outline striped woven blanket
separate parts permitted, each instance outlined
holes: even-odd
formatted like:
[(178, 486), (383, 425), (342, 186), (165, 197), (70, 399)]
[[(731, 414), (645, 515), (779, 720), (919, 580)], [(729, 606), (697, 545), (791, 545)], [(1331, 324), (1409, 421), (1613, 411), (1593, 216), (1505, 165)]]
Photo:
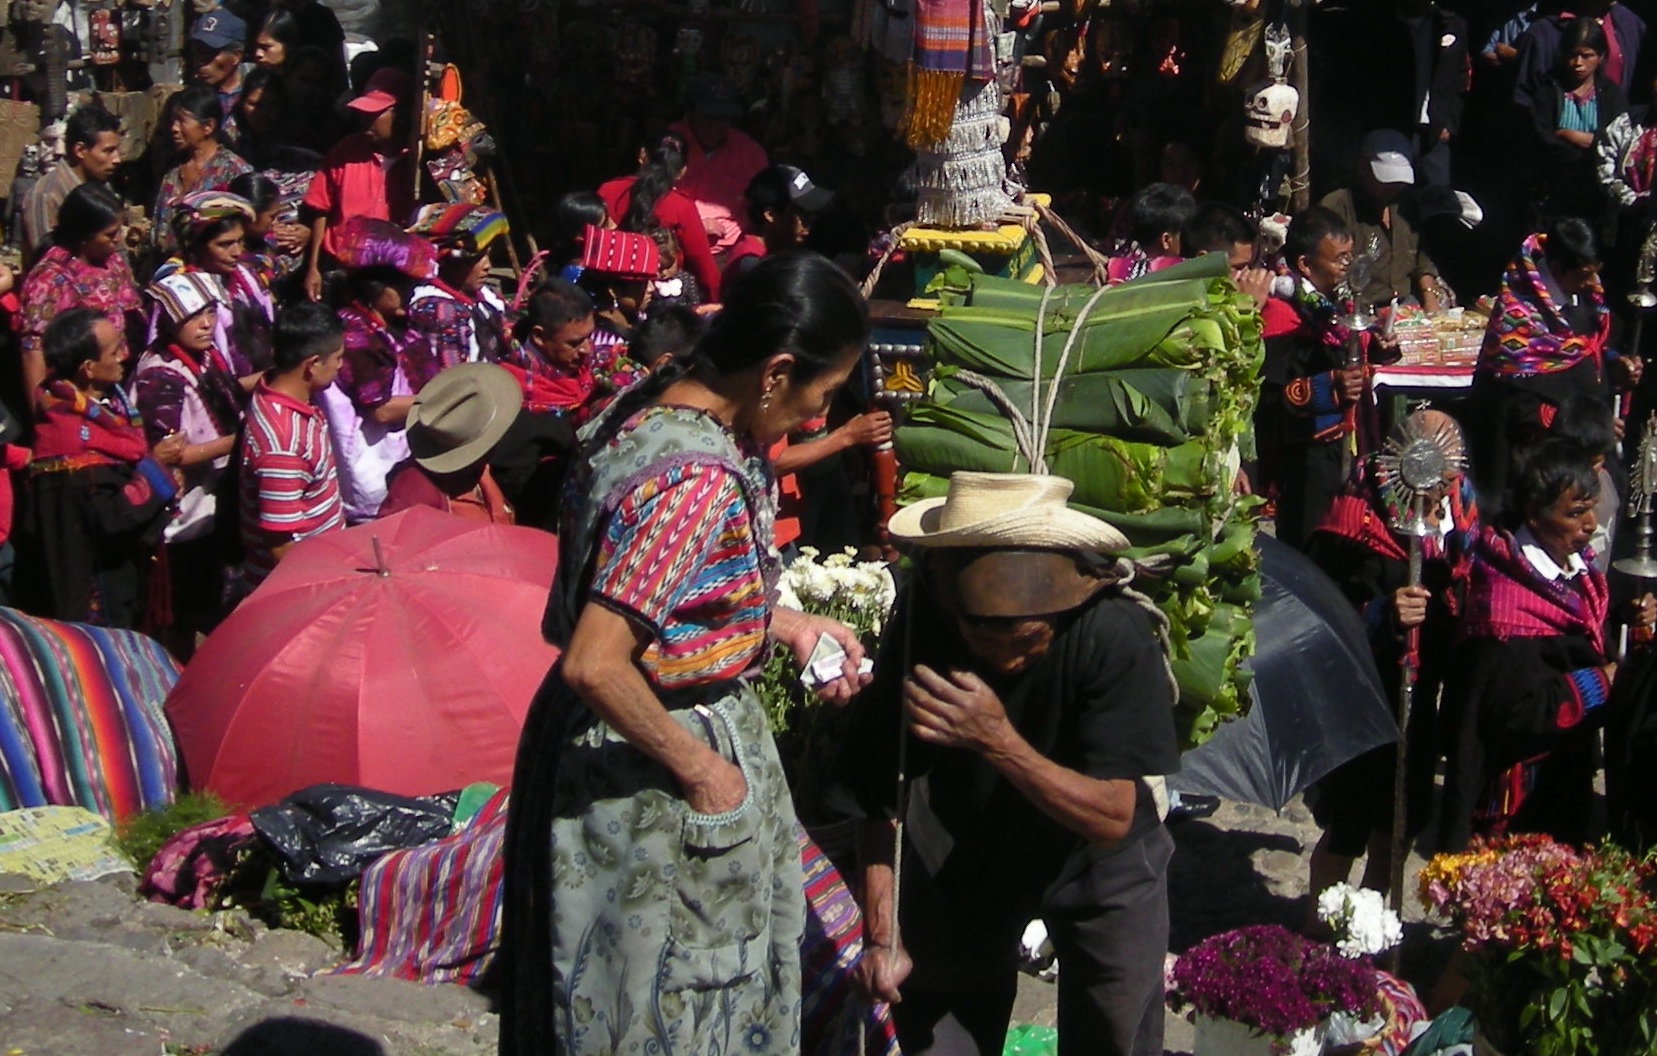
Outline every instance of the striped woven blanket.
[(0, 608), (0, 811), (39, 806), (80, 806), (116, 821), (143, 810), (162, 808), (173, 801), (178, 781), (176, 750), (161, 705), (179, 675), (178, 665), (159, 643), (134, 632), (37, 619), (13, 609)]
[[(363, 875), (359, 897), (360, 941), (358, 958), (336, 969), (337, 973), (400, 978), (429, 983), (476, 983), (488, 972), (499, 944), (507, 790), (501, 790), (455, 835), (415, 848), (390, 853), (376, 860)], [(852, 987), (851, 973), (862, 951), (862, 921), (855, 902), (834, 866), (801, 829), (797, 831), (804, 870), (808, 914), (802, 946), (802, 1052), (816, 1056), (898, 1056), (896, 1038), (886, 1006), (868, 1006)]]

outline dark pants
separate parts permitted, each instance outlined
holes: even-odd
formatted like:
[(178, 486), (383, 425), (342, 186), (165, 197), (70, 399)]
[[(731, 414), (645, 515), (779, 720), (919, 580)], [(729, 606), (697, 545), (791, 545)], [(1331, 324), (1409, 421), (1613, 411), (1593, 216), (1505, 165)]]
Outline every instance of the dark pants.
[(1283, 445), (1279, 468), (1275, 533), (1277, 539), (1298, 550), (1304, 550), (1312, 534), (1344, 487), (1347, 475), (1346, 445), (1349, 441), (1345, 437), (1330, 443), (1303, 445)]
[[(1058, 956), (1058, 1029), (1062, 1056), (1162, 1056), (1164, 1019), (1163, 965), (1169, 938), (1167, 868), (1175, 844), (1160, 825), (1123, 851), (1094, 863), (1088, 872), (1055, 892), (1042, 912)], [(927, 971), (928, 949), (911, 944), (917, 967), (914, 983), (903, 988), (903, 1001), (892, 1009), (901, 1047), (910, 1056), (1000, 1056), (1017, 988), (1016, 970), (1007, 966), (1012, 950), (990, 951), (985, 960), (1001, 970), (967, 975), (964, 964), (936, 974)], [(969, 917), (957, 923), (963, 931), (1007, 932)], [(906, 873), (905, 906), (911, 897)], [(911, 939), (905, 912), (905, 941)]]

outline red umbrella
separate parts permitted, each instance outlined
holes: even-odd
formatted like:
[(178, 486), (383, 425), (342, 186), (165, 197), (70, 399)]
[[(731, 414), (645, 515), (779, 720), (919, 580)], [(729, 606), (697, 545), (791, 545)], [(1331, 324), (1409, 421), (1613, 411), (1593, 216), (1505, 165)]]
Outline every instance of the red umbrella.
[(557, 538), (534, 529), (486, 525), (426, 508), (414, 508), (377, 522), (309, 539), (295, 546), (270, 577), (207, 639), (165, 702), (192, 785), (243, 807), (266, 805), (310, 784), (338, 781), (408, 795), (432, 794), (482, 780), (509, 785), (519, 731), (534, 692), (559, 653), (541, 639), (540, 625), (556, 563)]

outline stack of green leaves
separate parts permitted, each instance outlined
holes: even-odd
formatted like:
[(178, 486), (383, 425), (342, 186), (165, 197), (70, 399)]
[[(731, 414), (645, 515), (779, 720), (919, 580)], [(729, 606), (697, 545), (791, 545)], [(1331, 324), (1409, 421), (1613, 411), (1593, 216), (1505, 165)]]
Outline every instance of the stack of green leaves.
[(1050, 472), (1075, 482), (1072, 505), (1118, 526), (1133, 544), (1126, 556), (1153, 561), (1157, 579), (1143, 582), (1170, 618), (1174, 668), (1182, 691), (1176, 716), (1186, 745), (1201, 744), (1224, 720), (1241, 714), (1249, 702), (1247, 659), (1253, 653), (1252, 604), (1260, 597), (1254, 531), (1259, 503), (1233, 494), (1238, 458), (1252, 453), (1252, 419), (1262, 353), (1259, 318), (1253, 301), (1232, 286), (1222, 257), (1211, 255), (1107, 291), (1083, 314), (1096, 289), (1064, 285), (1045, 294), (1040, 287), (978, 275), (966, 277), (960, 294), (946, 295), (940, 315), (929, 327), (926, 349), (935, 369), (928, 398), (912, 405), (896, 439), (905, 502), (942, 495), (953, 471), (1028, 472), (1007, 404), (1032, 423), (1050, 415), (1043, 456)]

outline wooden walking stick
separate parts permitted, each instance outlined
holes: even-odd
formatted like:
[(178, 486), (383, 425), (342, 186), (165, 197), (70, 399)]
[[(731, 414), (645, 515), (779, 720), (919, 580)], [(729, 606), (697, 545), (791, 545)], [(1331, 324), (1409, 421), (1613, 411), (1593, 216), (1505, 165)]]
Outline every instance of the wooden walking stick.
[[(1436, 503), (1465, 467), (1464, 443), (1458, 428), (1446, 418), (1432, 425), (1421, 410), (1401, 420), (1376, 460), (1385, 479), (1385, 490), (1400, 512), (1401, 523), (1394, 523), (1393, 528), (1409, 536), (1409, 587), (1421, 587), (1423, 539), (1428, 531), (1426, 515), (1429, 503)], [(1408, 744), (1419, 659), (1420, 626), (1407, 630), (1402, 654), (1398, 703), (1399, 738), (1393, 777), (1393, 813), (1390, 846), (1390, 904), (1393, 911), (1402, 914), (1405, 866), (1408, 852), (1407, 800), (1408, 796)], [(1396, 948), (1392, 956), (1396, 970), (1399, 952)]]

